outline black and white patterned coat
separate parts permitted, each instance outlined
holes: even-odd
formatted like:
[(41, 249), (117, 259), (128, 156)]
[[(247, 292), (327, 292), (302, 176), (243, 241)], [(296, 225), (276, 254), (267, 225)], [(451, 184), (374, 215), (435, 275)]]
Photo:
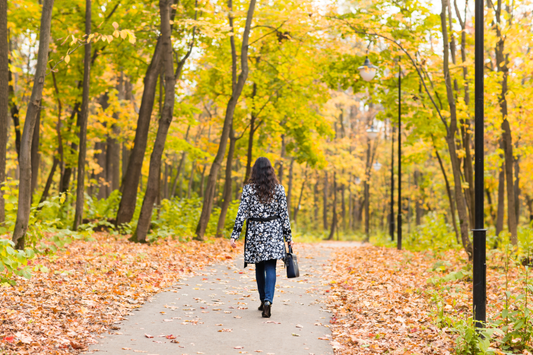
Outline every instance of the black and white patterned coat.
[(261, 203), (257, 195), (254, 185), (248, 184), (243, 187), (242, 197), (231, 238), (237, 240), (241, 233), (244, 222), (249, 218), (266, 218), (280, 215), (280, 218), (265, 222), (255, 221), (248, 221), (248, 233), (244, 257), (246, 263), (252, 264), (271, 259), (285, 259), (285, 254), (284, 237), (287, 242), (292, 242), (292, 237), (286, 198), (285, 191), (282, 185), (277, 185), (272, 200), (267, 203)]

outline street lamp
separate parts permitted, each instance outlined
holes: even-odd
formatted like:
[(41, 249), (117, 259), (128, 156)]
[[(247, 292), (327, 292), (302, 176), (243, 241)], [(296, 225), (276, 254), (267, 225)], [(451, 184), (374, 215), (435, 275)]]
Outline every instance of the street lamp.
[(475, 0), (475, 228), (473, 231), (473, 308), (476, 327), (484, 327), (486, 320), (486, 230), (484, 227), (484, 4), (483, 0)]
[(371, 64), (368, 58), (367, 56), (362, 66), (361, 65), (358, 69), (363, 80), (367, 81), (367, 82), (371, 81), (374, 77), (376, 73), (377, 67)]
[(398, 211), (397, 230), (398, 228), (397, 237), (397, 249), (400, 250), (402, 249), (402, 204), (401, 185), (402, 181), (401, 162), (401, 127), (401, 81), (402, 77), (401, 62), (401, 57), (398, 57), (398, 64), (399, 68), (398, 75)]

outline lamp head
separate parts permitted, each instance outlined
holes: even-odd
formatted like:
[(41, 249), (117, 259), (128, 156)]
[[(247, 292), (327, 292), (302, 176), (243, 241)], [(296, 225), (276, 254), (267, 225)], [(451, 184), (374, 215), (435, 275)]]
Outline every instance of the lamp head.
[(379, 132), (378, 130), (377, 130), (373, 127), (372, 127), (366, 131), (367, 133), (367, 135), (370, 140), (374, 140), (377, 136)]
[(364, 64), (358, 68), (359, 71), (361, 76), (364, 80), (368, 82), (372, 80), (374, 77), (376, 73), (377, 67), (370, 63), (370, 62), (367, 56), (364, 63)]

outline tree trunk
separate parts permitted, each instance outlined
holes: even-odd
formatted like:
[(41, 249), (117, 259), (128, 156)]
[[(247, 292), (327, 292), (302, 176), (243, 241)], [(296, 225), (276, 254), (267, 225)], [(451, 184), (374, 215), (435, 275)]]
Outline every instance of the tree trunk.
[(192, 188), (194, 177), (194, 173), (196, 169), (196, 164), (197, 164), (196, 160), (192, 162), (192, 163), (189, 180), (188, 182), (187, 197), (189, 200), (191, 197)]
[(320, 182), (318, 171), (317, 171), (315, 175), (315, 183), (313, 191), (314, 199), (313, 217), (315, 226), (318, 228), (319, 220), (318, 214), (319, 208), (319, 180)]
[(528, 208), (529, 210), (529, 222), (531, 228), (531, 224), (533, 221), (533, 198), (532, 198), (527, 194), (525, 194)]
[(163, 199), (169, 199), (169, 180), (172, 175), (173, 169), (172, 165), (165, 163), (164, 183), (164, 188)]
[[(154, 203), (158, 193), (158, 183), (160, 176), (161, 161), (168, 132), (173, 116), (175, 97), (175, 88), (176, 80), (180, 73), (175, 76), (174, 71), (170, 21), (170, 7), (169, 0), (160, 0), (159, 4), (161, 17), (161, 35), (160, 39), (162, 49), (161, 58), (164, 70), (165, 77), (164, 88), (165, 93), (164, 104), (160, 119), (156, 138), (150, 160), (150, 166), (147, 185), (139, 219), (136, 231), (132, 237), (132, 241), (142, 242), (146, 242), (146, 237), (150, 227), (151, 219)], [(180, 62), (178, 66), (188, 58), (187, 54)]]
[(108, 136), (106, 144), (107, 145), (106, 160), (106, 169), (107, 191), (107, 198), (114, 191), (119, 189), (120, 185), (120, 146), (116, 138), (120, 133), (119, 129), (117, 125), (113, 124), (112, 127), (112, 135)]
[[(176, 192), (177, 183), (178, 183), (184, 161), (186, 157), (187, 153), (187, 152), (183, 151), (182, 154), (179, 164), (177, 168), (176, 177), (175, 175), (174, 181), (172, 185), (171, 195), (170, 196), (171, 198), (175, 196)], [(190, 125), (189, 125), (186, 132), (185, 141), (188, 142), (188, 138), (190, 127)]]
[[(105, 199), (109, 196), (108, 191), (108, 186), (109, 182), (107, 178), (108, 172), (107, 167), (108, 169), (107, 144), (104, 140), (100, 140), (94, 143), (94, 148), (95, 152), (94, 154), (94, 158), (100, 168), (100, 172), (96, 175), (92, 175), (96, 178), (96, 186), (98, 190), (97, 199)], [(100, 96), (98, 100), (103, 112), (105, 113), (109, 106), (109, 96), (107, 92)], [(107, 127), (107, 122), (102, 123), (106, 129)], [(92, 188), (89, 192), (89, 195), (92, 195)]]
[(498, 198), (497, 207), (496, 230), (496, 236), (499, 238), (500, 233), (503, 231), (504, 220), (505, 210), (505, 162), (502, 163), (499, 169), (498, 176)]
[(496, 220), (496, 216), (494, 208), (493, 200), (492, 199), (492, 195), (491, 191), (487, 188), (485, 188), (485, 194), (487, 199), (487, 203), (489, 207), (489, 214), (492, 220), (492, 224), (495, 224)]
[(470, 226), (467, 208), (465, 201), (465, 196), (462, 190), (461, 175), (461, 169), (459, 159), (457, 156), (456, 147), (455, 136), (457, 129), (457, 117), (455, 97), (452, 89), (451, 76), (449, 66), (449, 50), (448, 33), (446, 21), (446, 12), (447, 0), (441, 0), (442, 4), (441, 21), (441, 25), (443, 37), (443, 68), (445, 79), (446, 89), (450, 112), (450, 122), (447, 128), (447, 133), (446, 140), (452, 165), (452, 170), (454, 178), (455, 197), (459, 219), (462, 244), (470, 259), (472, 256), (472, 244), (469, 237)]
[(43, 0), (40, 32), (38, 57), (32, 92), (27, 111), (26, 116), (23, 134), (21, 140), (21, 148), (19, 160), (20, 174), (17, 219), (13, 235), (13, 241), (18, 249), (22, 250), (25, 246), (25, 236), (28, 226), (31, 203), (31, 181), (32, 177), (31, 162), (31, 145), (33, 133), (39, 112), (42, 98), (42, 93), (45, 81), (46, 67), (48, 60), (48, 53), (50, 37), (51, 19), (54, 0)]
[(34, 129), (31, 148), (31, 159), (32, 173), (31, 190), (32, 202), (33, 200), (33, 196), (36, 190), (38, 182), (38, 176), (40, 161), (39, 147), (40, 143), (40, 133), (41, 113), (40, 109), (37, 115), (37, 118)]
[[(106, 179), (108, 183), (107, 195), (109, 196), (112, 192), (120, 188), (120, 182), (121, 178), (120, 173), (120, 145), (117, 138), (120, 134), (120, 130), (116, 123), (111, 125), (111, 135), (108, 135), (107, 139), (106, 166)], [(118, 92), (117, 100), (122, 104), (125, 99), (124, 76), (122, 71), (118, 79), (118, 83), (116, 87)], [(120, 118), (118, 113), (114, 112), (113, 117), (117, 122)]]
[[(77, 184), (76, 193), (75, 216), (73, 224), (73, 230), (77, 230), (82, 221), (83, 217), (84, 199), (86, 150), (87, 146), (86, 141), (87, 137), (87, 124), (89, 112), (89, 103), (90, 73), (91, 51), (91, 43), (90, 41), (85, 45), (84, 64), (83, 89), (82, 96), (82, 102), (80, 116), (79, 146)], [(91, 33), (91, 0), (86, 0), (85, 30), (87, 39)]]
[[(468, 188), (464, 188), (464, 193), (466, 202), (468, 209), (470, 225), (474, 226), (475, 222), (474, 212), (475, 210), (475, 195), (474, 186), (473, 159), (471, 151), (471, 139), (470, 132), (472, 129), (470, 126), (470, 120), (467, 116), (464, 120), (461, 126), (461, 133), (462, 143), (465, 154), (463, 161), (464, 178), (468, 185)], [(460, 14), (456, 5), (456, 12), (462, 29), (461, 46), (461, 52), (462, 62), (465, 63), (466, 59), (466, 35), (465, 24), (460, 17)], [(468, 74), (468, 70), (466, 65), (462, 65), (463, 69), (464, 91), (465, 106), (469, 107)], [(456, 45), (455, 38), (452, 31), (450, 35), (450, 49), (452, 60), (454, 65), (457, 65), (456, 56)], [(450, 2), (448, 1), (448, 21), (450, 29), (452, 29), (452, 10)], [(457, 80), (454, 78), (454, 89), (458, 97), (459, 95), (459, 89)]]
[(421, 174), (419, 170), (415, 170), (414, 175), (414, 179), (415, 185), (417, 189), (417, 193), (415, 197), (416, 198), (415, 205), (415, 223), (417, 227), (421, 224), (421, 220), (423, 212), (422, 207), (421, 201), (420, 184)]
[(328, 240), (333, 240), (335, 231), (337, 227), (337, 215), (336, 211), (337, 199), (336, 175), (334, 172), (333, 181), (333, 194), (334, 198), (333, 203), (333, 213), (331, 227), (329, 235), (327, 239)]
[[(244, 183), (247, 182), (251, 175), (253, 148), (254, 134), (256, 130), (255, 123), (257, 118), (253, 108), (252, 107), (252, 112), (250, 122), (250, 128), (248, 144), (247, 153), (247, 160), (245, 174)], [(257, 84), (253, 82), (252, 89), (252, 94), (251, 98), (253, 104), (257, 93)]]
[(223, 237), (223, 232), (225, 224), (227, 213), (232, 197), (232, 175), (233, 157), (235, 149), (236, 142), (237, 140), (232, 126), (230, 132), (230, 142), (226, 164), (226, 173), (225, 180), (223, 201), (217, 227), (216, 237)]
[(297, 219), (298, 213), (300, 209), (303, 195), (303, 192), (307, 182), (308, 172), (307, 168), (306, 168), (304, 176), (304, 180), (303, 180), (300, 192), (298, 201), (298, 205), (294, 208), (294, 214), (293, 219), (295, 224), (297, 224)]
[(369, 233), (370, 223), (370, 214), (369, 207), (370, 203), (369, 194), (369, 184), (368, 180), (364, 180), (364, 211), (365, 233), (365, 242), (369, 242), (370, 237)]
[(7, 84), (9, 80), (8, 51), (8, 44), (7, 39), (8, 35), (7, 26), (7, 0), (0, 0), (0, 82), (5, 84), (0, 85), (0, 227), (5, 223), (5, 207), (4, 192), (2, 189), (6, 176), (6, 167), (8, 128), (9, 89)]
[(324, 230), (327, 230), (328, 228), (327, 210), (328, 208), (328, 174), (326, 170), (325, 172), (324, 179), (323, 200), (323, 224)]
[[(241, 55), (241, 72), (237, 80), (235, 80), (237, 71), (236, 58), (237, 55), (233, 36), (230, 37), (232, 52), (232, 95), (227, 105), (218, 151), (212, 164), (208, 178), (201, 214), (196, 231), (196, 239), (203, 241), (205, 232), (213, 207), (213, 202), (219, 170), (224, 157), (231, 124), (233, 120), (234, 112), (248, 75), (248, 42), (251, 24), (255, 7), (256, 0), (250, 0), (242, 42)], [(233, 21), (231, 10), (229, 13), (230, 26), (233, 32)], [(229, 0), (229, 9), (233, 9), (231, 0)]]
[(495, 49), (496, 63), (498, 72), (503, 74), (501, 82), (501, 92), (499, 99), (500, 110), (502, 117), (502, 137), (505, 162), (505, 176), (507, 191), (507, 198), (508, 226), (512, 244), (517, 246), (517, 218), (515, 206), (515, 197), (513, 171), (514, 160), (513, 151), (513, 145), (510, 125), (508, 119), (507, 92), (508, 92), (508, 55), (505, 51), (505, 38), (501, 31), (501, 26), (502, 0), (498, 0), (495, 12), (496, 25), (494, 27), (496, 31), (497, 38), (499, 38)]
[(346, 218), (346, 214), (345, 195), (345, 186), (343, 183), (341, 186), (341, 199), (342, 217), (342, 223), (343, 231), (346, 231), (347, 227)]
[[(20, 116), (19, 118), (20, 113), (15, 99), (15, 91), (13, 85), (11, 84), (13, 80), (12, 73), (8, 68), (8, 99), (9, 111), (12, 117), (15, 134), (15, 147), (18, 157), (20, 157), (21, 134), (20, 127)], [(6, 36), (2, 36), (7, 40), (7, 32)], [(6, 47), (1, 47), (8, 49), (7, 45)], [(10, 63), (9, 58), (7, 63)], [(6, 12), (7, 10), (7, 4), (6, 6)]]
[(137, 195), (143, 162), (147, 144), (150, 122), (151, 117), (155, 100), (155, 95), (161, 64), (162, 51), (161, 36), (157, 41), (153, 57), (151, 62), (147, 69), (144, 80), (144, 89), (137, 124), (133, 148), (131, 152), (122, 184), (122, 196), (117, 214), (116, 221), (117, 226), (130, 222), (135, 211)]
[[(126, 142), (122, 142), (122, 170), (121, 181), (125, 181), (125, 176), (127, 172), (128, 166), (129, 161), (131, 156), (131, 151), (127, 146)], [(122, 184), (120, 187), (121, 192), (123, 188)]]
[(200, 197), (203, 198), (204, 196), (204, 192), (205, 178), (205, 174), (207, 165), (203, 165), (202, 174), (201, 173), (200, 189), (199, 187), (200, 193)]
[(48, 197), (51, 186), (53, 182), (53, 178), (56, 169), (59, 164), (59, 160), (58, 159), (54, 157), (52, 167), (51, 169), (44, 188), (39, 204), (43, 203)]
[[(278, 174), (278, 178), (281, 185), (283, 184), (284, 166), (284, 160), (286, 151), (285, 146), (285, 136), (283, 133), (281, 136), (281, 153), (279, 167)], [(327, 229), (327, 228), (328, 227), (324, 228)]]
[(290, 213), (292, 206), (292, 191), (293, 183), (294, 163), (294, 157), (293, 157), (290, 164), (289, 171), (288, 191), (287, 192), (287, 206), (290, 217)]
[(446, 190), (449, 201), (452, 220), (453, 226), (455, 233), (457, 244), (461, 244), (460, 238), (459, 231), (457, 227), (456, 214), (455, 201), (454, 201), (449, 182), (443, 163), (439, 153), (434, 145), (435, 152), (445, 181)]

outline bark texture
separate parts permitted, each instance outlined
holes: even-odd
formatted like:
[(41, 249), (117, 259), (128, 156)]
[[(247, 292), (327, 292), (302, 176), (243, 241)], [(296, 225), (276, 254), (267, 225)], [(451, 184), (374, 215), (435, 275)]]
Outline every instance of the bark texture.
[[(76, 195), (75, 214), (73, 225), (73, 230), (77, 230), (82, 221), (83, 217), (85, 182), (85, 171), (86, 151), (87, 145), (86, 141), (87, 137), (87, 125), (89, 110), (90, 71), (91, 59), (91, 42), (89, 42), (85, 45), (84, 64), (83, 89), (82, 96), (82, 102), (80, 114), (79, 148), (78, 161)], [(91, 33), (91, 0), (86, 0), (85, 32), (88, 38)]]
[(122, 196), (117, 214), (116, 221), (117, 226), (131, 221), (135, 210), (138, 190), (143, 162), (147, 144), (150, 122), (154, 104), (158, 78), (160, 71), (162, 52), (161, 36), (157, 42), (152, 59), (144, 78), (144, 89), (139, 112), (133, 149), (129, 155), (129, 160), (122, 184)]
[(18, 204), (17, 219), (12, 239), (15, 244), (17, 249), (24, 249), (25, 245), (25, 236), (27, 231), (30, 213), (31, 199), (31, 144), (35, 125), (39, 112), (43, 89), (45, 81), (46, 67), (48, 60), (48, 53), (50, 38), (52, 11), (54, 0), (44, 0), (42, 8), (38, 55), (33, 87), (26, 115), (24, 130), (21, 139), (21, 147), (19, 161), (20, 172)]
[[(502, 33), (501, 29), (502, 21), (502, 13), (503, 7), (502, 0), (498, 0), (496, 4), (495, 15), (495, 19), (496, 23), (495, 28), (498, 41), (495, 49), (496, 63), (498, 71), (502, 73), (501, 86), (501, 90), (499, 98), (500, 111), (502, 116), (502, 139), (505, 162), (504, 167), (507, 192), (507, 204), (508, 226), (512, 244), (517, 246), (517, 223), (518, 221), (516, 212), (515, 193), (513, 172), (514, 162), (512, 137), (510, 124), (508, 120), (508, 106), (507, 102), (508, 82), (509, 69), (508, 68), (508, 53), (505, 53), (505, 37)], [(509, 8), (507, 8), (507, 13), (509, 13)]]
[(449, 65), (449, 49), (448, 32), (446, 20), (446, 12), (448, 0), (441, 0), (442, 4), (441, 21), (441, 25), (443, 37), (443, 68), (450, 114), (450, 120), (446, 127), (447, 131), (446, 140), (451, 161), (454, 180), (455, 200), (459, 217), (460, 230), (462, 243), (465, 250), (471, 259), (472, 253), (472, 244), (469, 237), (470, 223), (466, 202), (466, 197), (462, 190), (461, 171), (460, 161), (457, 155), (457, 148), (455, 138), (458, 123), (457, 120), (456, 101), (452, 86), (451, 75)]
[[(7, 138), (8, 123), (9, 93), (8, 85), (0, 85), (0, 226), (2, 226), (5, 221), (5, 208), (4, 193), (2, 189), (3, 183), (5, 182), (6, 166)], [(9, 79), (8, 52), (7, 34), (7, 0), (0, 0), (0, 83), (7, 83)]]
[(216, 237), (223, 237), (223, 232), (225, 224), (228, 208), (231, 201), (232, 195), (232, 175), (233, 157), (236, 143), (237, 139), (234, 131), (232, 126), (230, 132), (230, 143), (227, 156), (226, 165), (226, 172), (222, 206), (218, 222), (217, 227)]
[(190, 54), (190, 50), (178, 65), (178, 72), (174, 75), (174, 66), (171, 36), (170, 11), (170, 0), (160, 0), (159, 4), (161, 20), (161, 40), (162, 54), (161, 58), (164, 72), (164, 90), (165, 92), (164, 103), (159, 122), (159, 125), (153, 150), (151, 155), (149, 172), (146, 190), (137, 227), (132, 239), (138, 242), (146, 242), (146, 237), (149, 230), (154, 204), (159, 193), (159, 187), (161, 167), (161, 161), (168, 132), (173, 116), (175, 97), (175, 86), (177, 78), (181, 73), (181, 69)]

